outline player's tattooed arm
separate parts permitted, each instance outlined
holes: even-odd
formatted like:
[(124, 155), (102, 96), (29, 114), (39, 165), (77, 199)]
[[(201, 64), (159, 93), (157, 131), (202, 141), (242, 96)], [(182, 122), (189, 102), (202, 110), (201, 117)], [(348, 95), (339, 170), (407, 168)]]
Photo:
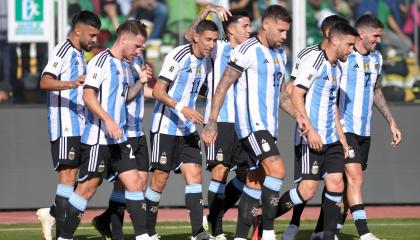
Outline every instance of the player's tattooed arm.
[(156, 83), (153, 90), (152, 95), (155, 98), (167, 106), (174, 109), (177, 103), (174, 99), (169, 96), (167, 92), (167, 89), (169, 85), (169, 82), (165, 80), (159, 78)]
[(307, 133), (308, 127), (309, 124), (303, 114), (299, 112), (298, 108), (294, 105), (291, 99), (290, 95), (293, 89), (293, 83), (288, 82), (286, 85), (282, 84), (282, 89), (280, 95), (280, 107), (291, 116), (296, 119), (297, 122), (300, 128), (302, 136), (303, 135)]
[(395, 119), (393, 117), (386, 100), (381, 89), (381, 87), (378, 79), (375, 86), (374, 99), (374, 103), (376, 107), (381, 113), (388, 122), (390, 126), (390, 129), (392, 133), (393, 137), (391, 144), (391, 145), (395, 147), (400, 143), (401, 139), (401, 133), (397, 126)]
[(141, 76), (139, 80), (133, 85), (129, 87), (127, 97), (127, 101), (131, 101), (137, 97), (141, 90), (148, 81), (148, 80), (152, 78), (152, 70), (150, 66), (149, 65), (145, 65), (145, 66), (141, 68), (140, 76)]

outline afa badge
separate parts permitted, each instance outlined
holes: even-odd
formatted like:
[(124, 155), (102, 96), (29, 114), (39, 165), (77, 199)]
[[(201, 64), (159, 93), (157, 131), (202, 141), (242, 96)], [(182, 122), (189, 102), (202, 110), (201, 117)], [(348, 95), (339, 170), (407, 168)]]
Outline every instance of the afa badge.
[(69, 152), (68, 155), (69, 160), (74, 160), (75, 158), (75, 151), (73, 147), (72, 147)]
[(268, 142), (264, 139), (262, 139), (261, 143), (262, 149), (265, 153), (266, 152), (270, 151), (271, 148)]
[(162, 164), (166, 164), (167, 163), (167, 159), (166, 152), (163, 152), (161, 156), (160, 155), (159, 163)]
[(105, 162), (104, 161), (100, 161), (100, 164), (99, 164), (97, 172), (99, 173), (103, 173), (105, 169)]

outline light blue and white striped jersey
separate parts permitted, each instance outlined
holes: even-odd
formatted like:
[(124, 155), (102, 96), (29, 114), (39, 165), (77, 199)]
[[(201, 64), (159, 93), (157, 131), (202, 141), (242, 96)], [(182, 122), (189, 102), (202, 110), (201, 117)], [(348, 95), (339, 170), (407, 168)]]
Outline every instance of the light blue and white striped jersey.
[(298, 53), (297, 58), (295, 61), (294, 66), (290, 75), (291, 77), (291, 81), (294, 81), (296, 78), (297, 72), (299, 69), (299, 67), (306, 67), (299, 64), (307, 57), (311, 54), (314, 54), (314, 52), (318, 52), (318, 53), (322, 51), (321, 45), (320, 43), (312, 46), (310, 46), (305, 48)]
[[(198, 58), (193, 54), (192, 44), (186, 44), (178, 47), (171, 51), (165, 58), (159, 77), (161, 79), (169, 82), (168, 91), (168, 95), (173, 98), (176, 102), (181, 102), (187, 107), (195, 109), (196, 101), (200, 89), (206, 78), (208, 70), (211, 68), (210, 57)], [(168, 107), (159, 101), (156, 100), (153, 112), (151, 131), (154, 133), (158, 132), (169, 135), (184, 136), (188, 135), (196, 131), (196, 126), (181, 113), (174, 109)]]
[[(48, 91), (48, 127), (50, 140), (53, 141), (60, 137), (81, 136), (85, 125), (84, 104), (82, 99), (83, 87), (81, 86), (75, 89), (70, 89), (58, 91)], [(66, 40), (55, 47), (51, 56), (50, 56), (47, 64), (43, 71), (42, 75), (49, 75), (56, 79), (66, 81), (74, 81), (80, 76), (86, 74), (86, 61), (83, 52), (78, 50), (74, 47), (69, 39)]]
[[(339, 62), (334, 67), (329, 61), (326, 55), (325, 51), (316, 52), (314, 51), (307, 57), (301, 61), (300, 65), (303, 66), (298, 69), (294, 86), (307, 90), (305, 98), (305, 108), (311, 124), (321, 137), (324, 144), (330, 144), (339, 140), (338, 134), (336, 130), (335, 119), (335, 114), (337, 110), (337, 100), (342, 71)], [(301, 141), (303, 138), (296, 138), (297, 141)], [(296, 142), (298, 145), (300, 142)]]
[[(144, 105), (144, 90), (142, 89), (137, 97), (131, 101), (127, 103), (127, 116), (126, 131), (127, 137), (139, 137), (144, 135), (143, 127)], [(129, 86), (134, 85), (140, 78), (140, 72), (141, 72), (140, 68), (144, 65), (144, 61), (143, 57), (136, 57), (132, 62), (128, 63), (129, 65), (128, 76), (128, 80)]]
[(260, 130), (268, 130), (274, 138), (277, 138), (278, 132), (278, 115), (280, 90), (284, 80), (286, 60), (285, 52), (282, 48), (276, 49), (265, 48), (257, 37), (252, 37), (234, 49), (228, 66), (242, 74), (240, 78), (236, 81), (234, 90), (235, 96), (235, 126), (237, 134), (240, 139), (247, 137), (253, 132)]
[[(217, 47), (213, 49), (210, 59), (213, 66), (213, 70), (208, 73), (207, 82), (207, 97), (205, 117), (205, 123), (207, 123), (210, 114), (212, 98), (215, 90), (230, 59), (230, 56), (233, 49), (230, 43), (226, 40), (217, 40)], [(217, 121), (218, 122), (222, 122), (235, 123), (235, 116), (234, 91), (234, 87), (232, 86), (227, 91), (223, 105), (221, 107)]]
[(382, 65), (382, 55), (377, 51), (372, 51), (367, 55), (363, 55), (355, 50), (348, 56), (348, 60), (344, 63), (342, 63), (343, 69), (343, 76), (340, 85), (340, 97), (339, 101), (340, 113), (340, 119), (344, 132), (348, 132), (363, 136), (370, 136), (371, 130), (371, 124), (372, 108), (375, 86), (380, 77)]
[[(124, 129), (127, 117), (126, 114), (126, 98), (128, 86), (128, 81), (127, 77), (128, 71), (128, 64), (125, 62), (114, 57), (108, 48), (91, 59), (87, 66), (87, 73), (84, 88), (89, 88), (94, 89), (97, 93), (97, 98), (102, 107), (111, 117), (116, 124), (122, 129)], [(118, 144), (126, 141), (126, 133), (119, 140), (115, 140), (107, 136), (107, 130), (104, 122), (95, 116), (91, 111), (87, 110), (86, 122), (86, 126), (80, 142), (90, 145), (100, 144), (103, 145)]]

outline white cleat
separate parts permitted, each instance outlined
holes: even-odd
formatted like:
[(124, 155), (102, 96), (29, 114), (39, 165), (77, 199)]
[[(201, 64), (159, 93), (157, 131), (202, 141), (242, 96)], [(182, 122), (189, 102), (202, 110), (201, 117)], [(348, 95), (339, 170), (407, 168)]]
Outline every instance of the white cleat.
[(368, 233), (366, 234), (365, 234), (361, 236), (360, 235), (360, 240), (381, 240), (373, 234), (372, 233)]
[(310, 238), (310, 240), (322, 240), (323, 238), (323, 232), (316, 232), (318, 233), (313, 232)]
[(136, 236), (135, 240), (150, 240), (150, 238), (148, 234), (146, 234), (148, 233)]
[(290, 224), (282, 235), (282, 240), (294, 240), (298, 233), (299, 229), (299, 227), (293, 224)]
[(337, 235), (336, 233), (334, 236), (334, 238), (335, 240), (339, 240), (338, 236)]
[(214, 240), (227, 240), (226, 235), (224, 234), (219, 234), (221, 235), (216, 235), (218, 236), (211, 238)]
[(191, 240), (208, 240), (213, 239), (209, 233), (205, 232), (202, 232), (200, 233), (194, 237), (191, 237)]
[(209, 226), (207, 216), (205, 216), (207, 215), (203, 216), (202, 226), (204, 230), (204, 231), (208, 232), (209, 230)]
[(52, 229), (55, 223), (55, 218), (50, 215), (50, 208), (41, 208), (37, 210), (36, 213), (38, 219), (41, 223), (42, 229), (42, 235), (43, 239), (48, 240), (52, 240)]
[(149, 240), (160, 240), (161, 236), (157, 234), (153, 234), (155, 235), (150, 236)]

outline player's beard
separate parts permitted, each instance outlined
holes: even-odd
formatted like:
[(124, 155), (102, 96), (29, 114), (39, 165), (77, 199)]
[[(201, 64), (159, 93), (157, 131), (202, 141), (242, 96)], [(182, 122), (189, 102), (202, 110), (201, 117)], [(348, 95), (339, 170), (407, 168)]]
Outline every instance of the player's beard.
[(89, 52), (90, 51), (94, 48), (96, 47), (96, 43), (88, 43), (84, 44), (86, 43), (81, 43), (81, 48), (85, 51)]

